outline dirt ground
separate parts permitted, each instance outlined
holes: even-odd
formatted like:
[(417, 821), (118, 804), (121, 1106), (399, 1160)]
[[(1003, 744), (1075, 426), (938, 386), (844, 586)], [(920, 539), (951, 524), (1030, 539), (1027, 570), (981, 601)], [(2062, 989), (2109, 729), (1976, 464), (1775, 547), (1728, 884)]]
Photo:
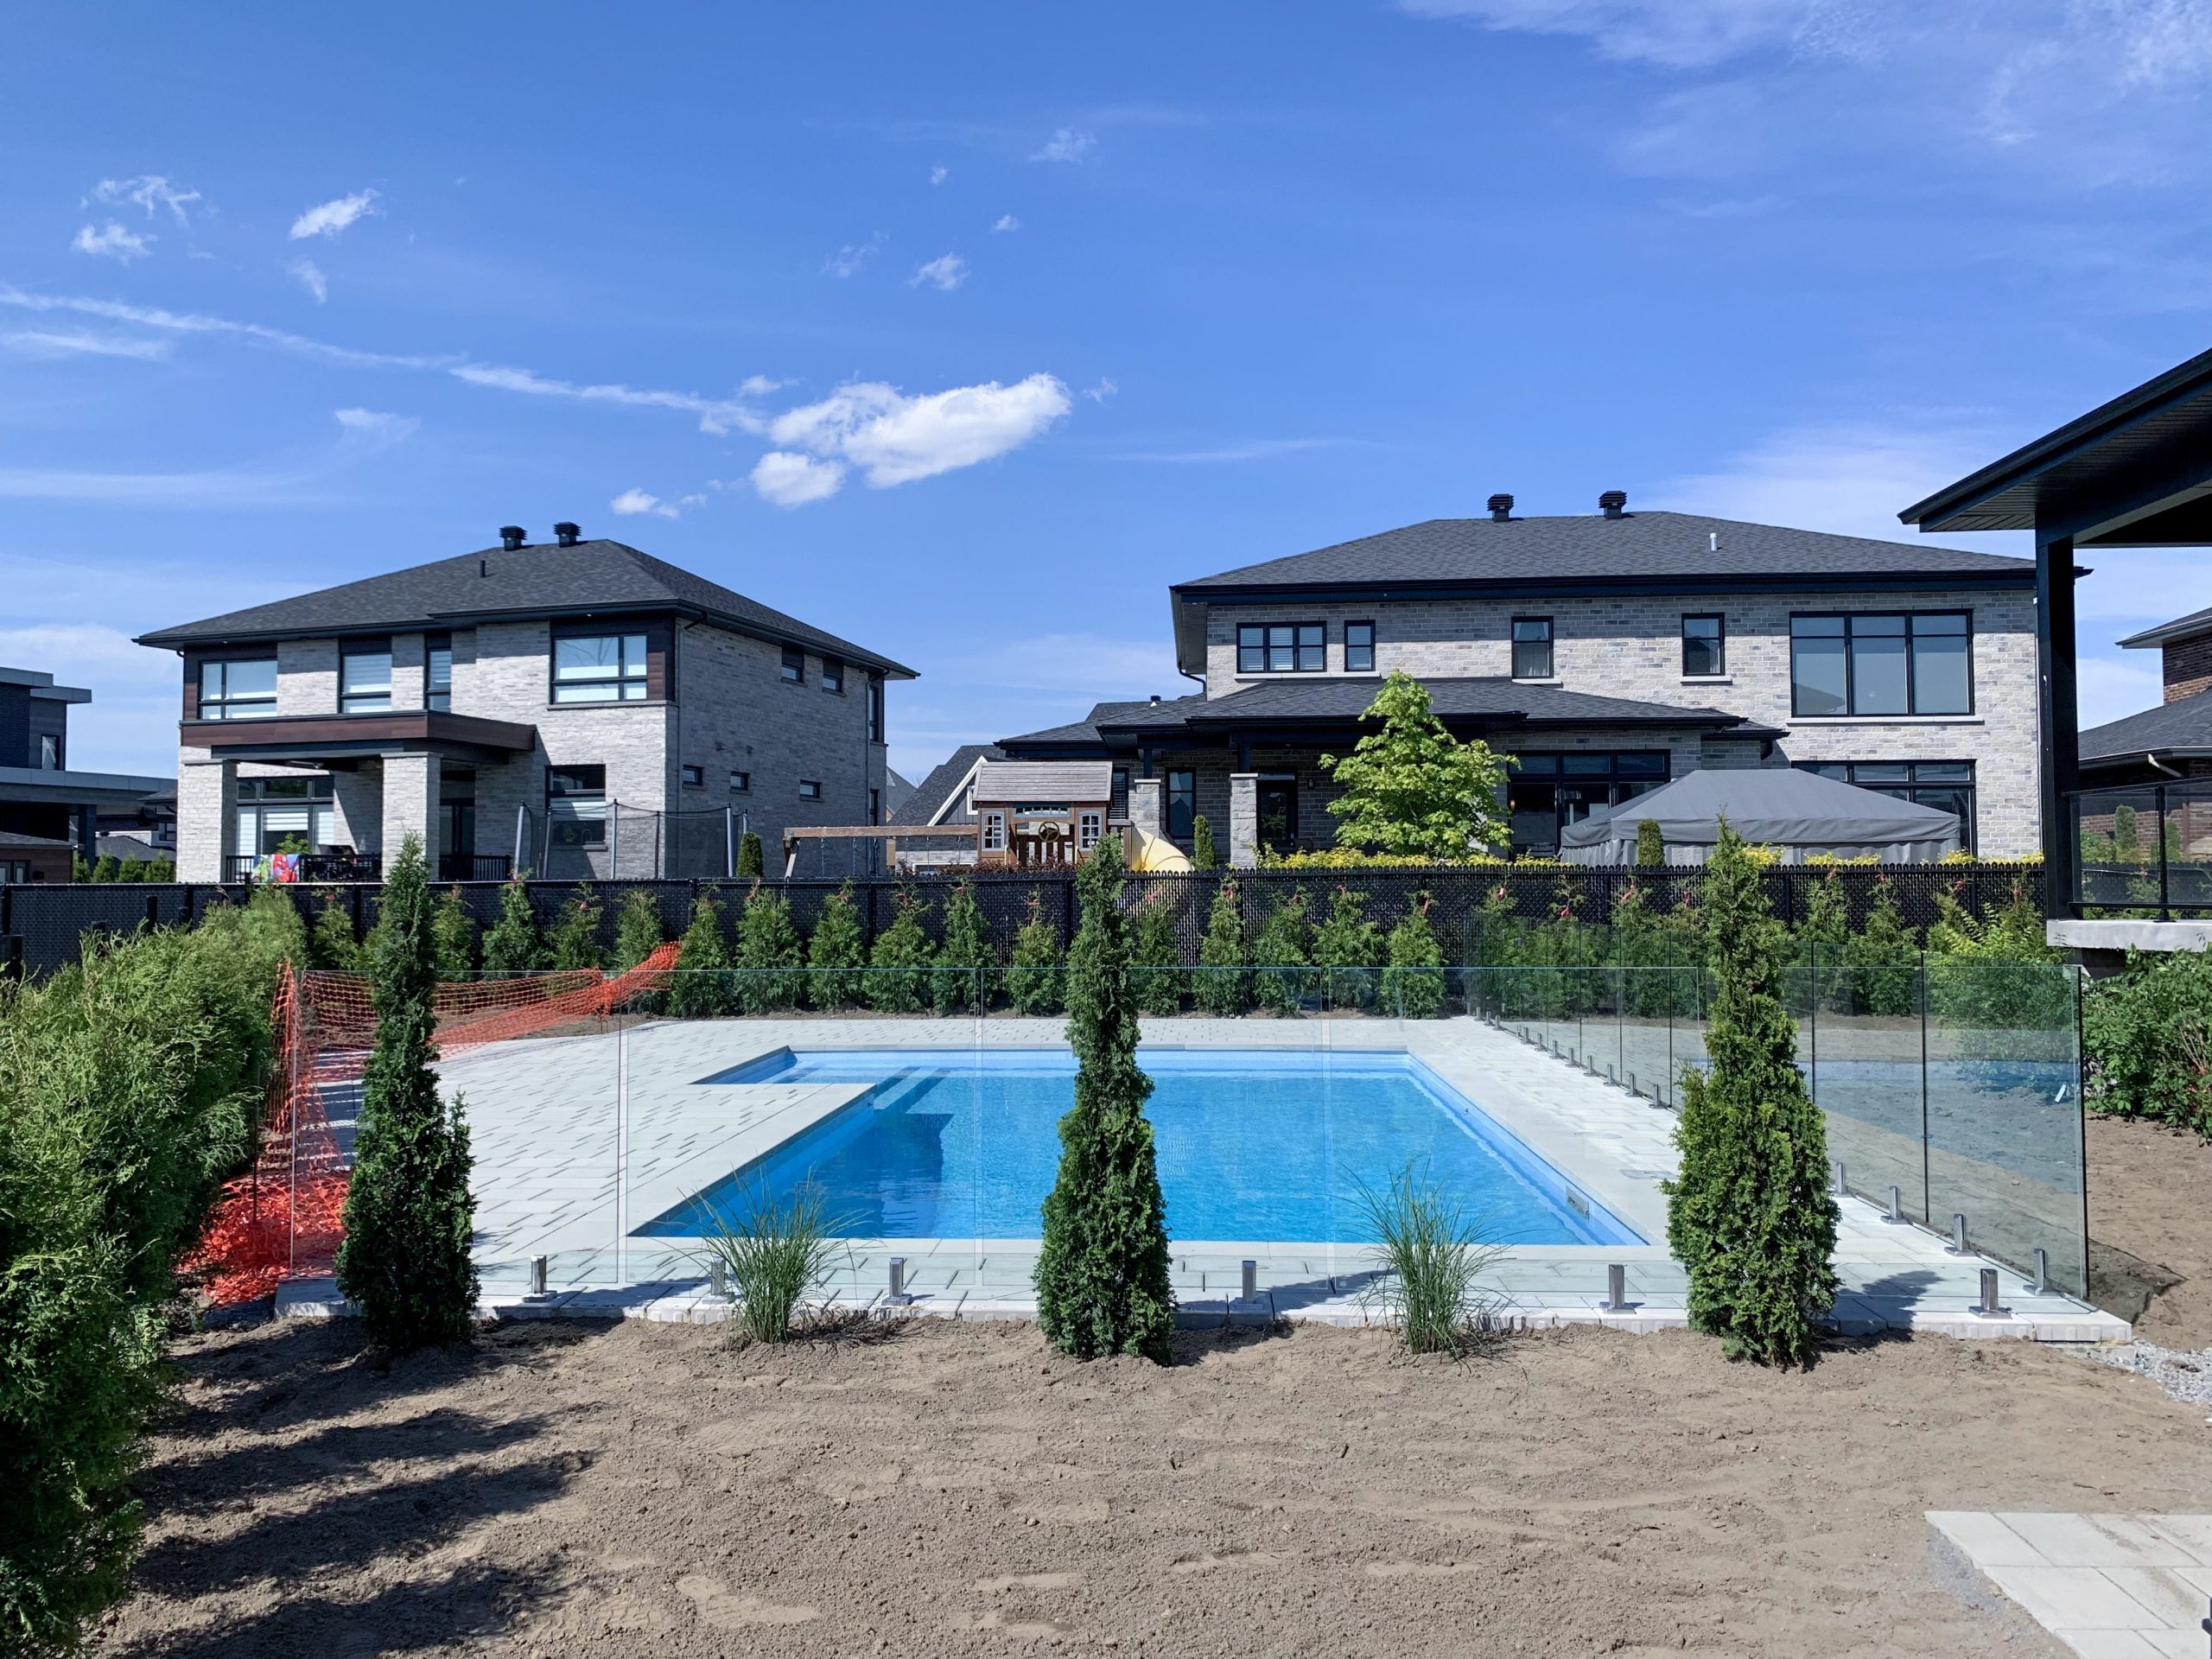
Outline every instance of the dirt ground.
[(2137, 1336), (2167, 1347), (2196, 1351), (2212, 1346), (2212, 1145), (2193, 1135), (2149, 1122), (2092, 1116), (2087, 1120), (2086, 1140), (2093, 1300), (2135, 1322)]
[(365, 1659), (370, 1654), (962, 1656), (1048, 1650), (1210, 1656), (1649, 1653), (2057, 1656), (2063, 1649), (1979, 1581), (1923, 1520), (1924, 1509), (2202, 1510), (2212, 1503), (2212, 1427), (2143, 1380), (2024, 1344), (1934, 1339), (1838, 1346), (1808, 1375), (1726, 1364), (1707, 1339), (1585, 1330), (1515, 1338), (1468, 1363), (1403, 1360), (1379, 1334), (1308, 1328), (1185, 1336), (1177, 1366), (1051, 1357), (1032, 1325), (914, 1321), (859, 1339), (738, 1349), (717, 1331), (632, 1324), (507, 1325), (467, 1350), (385, 1362), (363, 1351), (356, 1326), (288, 1321), (183, 1338), (181, 1402), (143, 1483), (151, 1522), (137, 1590), (91, 1644), (102, 1659)]

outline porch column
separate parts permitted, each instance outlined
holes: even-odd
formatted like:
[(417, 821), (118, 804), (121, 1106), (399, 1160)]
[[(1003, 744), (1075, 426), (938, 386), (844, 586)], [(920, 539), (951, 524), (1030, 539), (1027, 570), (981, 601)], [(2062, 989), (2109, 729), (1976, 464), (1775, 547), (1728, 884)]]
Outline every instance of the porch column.
[(383, 760), (381, 857), (385, 872), (399, 855), (404, 838), (410, 834), (419, 838), (435, 880), (439, 855), (436, 817), (440, 762), (436, 754), (388, 754)]
[(180, 753), (176, 863), (179, 881), (209, 884), (227, 879), (229, 855), (243, 849), (237, 847), (238, 790), (237, 764), (233, 761), (214, 760), (204, 751), (186, 750)]
[(1160, 778), (1141, 777), (1130, 779), (1128, 789), (1128, 817), (1133, 829), (1154, 836), (1164, 836), (1163, 794), (1165, 783)]
[(1259, 861), (1259, 837), (1257, 798), (1258, 773), (1241, 770), (1230, 774), (1228, 862), (1231, 868), (1255, 868)]
[(2075, 662), (2075, 544), (2070, 536), (2050, 535), (2038, 529), (2037, 536), (2037, 604), (2039, 708), (2043, 741), (2040, 786), (2041, 842), (2044, 855), (2044, 915), (2050, 918), (2066, 919), (2075, 913), (2079, 848), (2071, 821), (2068, 794), (2080, 787)]

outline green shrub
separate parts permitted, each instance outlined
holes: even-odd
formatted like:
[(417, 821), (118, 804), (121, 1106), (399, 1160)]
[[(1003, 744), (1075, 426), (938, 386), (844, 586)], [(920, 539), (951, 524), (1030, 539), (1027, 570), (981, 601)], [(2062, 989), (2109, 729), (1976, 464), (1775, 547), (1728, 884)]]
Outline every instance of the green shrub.
[(1140, 1014), (1154, 1016), (1171, 1016), (1179, 1013), (1190, 976), (1181, 967), (1175, 897), (1166, 887), (1155, 886), (1147, 892), (1134, 908), (1132, 935), (1132, 971)]
[[(1950, 893), (1937, 893), (1938, 920), (1928, 929), (1927, 999), (1930, 1019), (1956, 1033), (2008, 1033), (2004, 1040), (1987, 1040), (1984, 1059), (2026, 1058), (2024, 1048), (2034, 1046), (2047, 1055), (2072, 1051), (2076, 1015), (2074, 976), (2063, 963), (2063, 952), (2048, 945), (2039, 909), (2021, 880), (2003, 908), (1977, 921)], [(2045, 1040), (2037, 1044), (2030, 1033), (2041, 1033)]]
[(435, 960), (431, 934), (427, 871), (419, 840), (410, 834), (385, 878), (381, 938), (373, 967), (378, 1026), (374, 1046), (364, 1068), (359, 1119), (336, 1268), (340, 1289), (358, 1306), (372, 1339), (395, 1350), (464, 1341), (472, 1332), (478, 1276), (469, 1250), (474, 1227), (469, 1138), (460, 1096), (448, 1106), (440, 1096), (434, 1066)]
[(1167, 1362), (1174, 1316), (1164, 1201), (1157, 1174), (1154, 1134), (1143, 1108), (1154, 1085), (1136, 1061), (1140, 1020), (1130, 982), (1128, 927), (1120, 906), (1122, 870), (1118, 838), (1107, 837), (1078, 870), (1082, 918), (1068, 967), (1069, 1040), (1078, 1062), (1074, 1104), (1058, 1124), (1061, 1154), (1055, 1183), (1043, 1206), (1043, 1234), (1034, 1274), (1040, 1330), (1060, 1351), (1082, 1359), (1119, 1352)]
[(1204, 814), (1195, 815), (1192, 822), (1191, 859), (1194, 870), (1209, 871), (1217, 867), (1217, 856), (1213, 833), (1209, 821)]
[(551, 969), (570, 971), (603, 968), (604, 958), (600, 942), (602, 917), (602, 904), (588, 883), (580, 883), (563, 906), (547, 938), (547, 953)]
[(1478, 1338), (1480, 1306), (1477, 1287), (1480, 1274), (1508, 1254), (1506, 1248), (1484, 1243), (1463, 1207), (1421, 1165), (1410, 1160), (1379, 1193), (1362, 1181), (1355, 1186), (1355, 1205), (1380, 1245), (1385, 1274), (1370, 1293), (1405, 1346), (1414, 1353), (1464, 1353)]
[(1850, 937), (1848, 907), (1840, 872), (1830, 867), (1818, 881), (1809, 884), (1805, 894), (1805, 912), (1796, 931), (1798, 959), (1807, 974), (1808, 993), (1820, 1008), (1847, 1012), (1851, 1005), (1850, 977), (1846, 972), (1845, 954)]
[(2082, 1036), (2088, 1065), (2088, 1104), (2097, 1112), (2152, 1119), (2212, 1138), (2212, 955), (2198, 950), (2131, 955), (2124, 974), (2089, 984), (2084, 1001)]
[(90, 880), (96, 882), (113, 883), (120, 879), (120, 861), (114, 854), (99, 855), (90, 868)]
[(1340, 884), (1332, 893), (1328, 914), (1313, 931), (1313, 961), (1322, 967), (1321, 984), (1331, 1007), (1367, 1008), (1374, 998), (1383, 947), (1380, 927), (1363, 915), (1366, 897)]
[(989, 1006), (995, 994), (995, 947), (972, 880), (963, 879), (957, 882), (945, 906), (937, 969), (931, 979), (934, 1007), (939, 1014), (978, 1014)]
[(621, 974), (640, 966), (664, 941), (664, 930), (658, 897), (649, 889), (632, 887), (626, 894), (618, 914), (613, 969)]
[(801, 970), (804, 949), (787, 899), (781, 893), (757, 881), (748, 894), (740, 918), (737, 993), (739, 1007), (747, 1014), (760, 1014), (800, 1007), (806, 998), (806, 976)]
[(499, 918), (483, 942), (482, 969), (489, 975), (511, 975), (533, 972), (548, 965), (548, 952), (539, 929), (527, 886), (528, 872), (518, 872), (502, 887)]
[(1689, 1271), (1689, 1319), (1693, 1327), (1721, 1337), (1727, 1356), (1785, 1366), (1809, 1363), (1817, 1344), (1813, 1321), (1832, 1306), (1839, 1282), (1831, 1265), (1840, 1213), (1829, 1192), (1824, 1120), (1810, 1102), (1796, 1064), (1796, 1027), (1777, 994), (1785, 940), (1770, 912), (1761, 867), (1724, 819), (1705, 877), (1705, 919), (1714, 952), (1714, 994), (1710, 1006), (1707, 1069), (1686, 1068), (1676, 1140), (1681, 1154), (1679, 1175), (1668, 1184), (1669, 1249)]
[(175, 880), (175, 867), (173, 860), (164, 857), (155, 859), (149, 867), (146, 879), (150, 882), (160, 883), (168, 883)]
[(713, 1018), (729, 1014), (736, 1006), (728, 953), (724, 939), (720, 908), (712, 890), (702, 892), (695, 901), (690, 922), (680, 944), (674, 973), (667, 994), (668, 1011), (677, 1018)]
[(1281, 896), (1253, 940), (1254, 985), (1257, 1003), (1265, 1012), (1280, 1016), (1295, 1014), (1313, 987), (1314, 976), (1305, 969), (1311, 960), (1313, 931), (1307, 914), (1307, 896), (1301, 887)]
[(1842, 954), (1854, 1007), (1870, 1015), (1900, 1017), (1916, 1013), (1919, 997), (1920, 952), (1911, 930), (1904, 924), (1894, 883), (1885, 875), (1876, 880), (1874, 901), (1864, 923), (1846, 939)]
[(1389, 965), (1382, 977), (1382, 1010), (1403, 1018), (1425, 1019), (1435, 1017), (1442, 1009), (1446, 996), (1445, 957), (1427, 918), (1432, 901), (1429, 893), (1419, 893), (1385, 941)]
[(433, 913), (432, 933), (439, 978), (447, 981), (461, 981), (475, 974), (479, 960), (479, 928), (466, 906), (461, 887), (454, 884), (440, 896)]
[(741, 879), (761, 879), (766, 874), (761, 839), (757, 833), (748, 830), (742, 834), (738, 845), (736, 874)]
[(1638, 868), (1648, 868), (1664, 867), (1666, 862), (1664, 833), (1657, 819), (1645, 818), (1637, 822), (1636, 849), (1636, 863)]
[(826, 899), (808, 946), (808, 995), (817, 1009), (836, 1009), (858, 1006), (863, 995), (864, 942), (851, 884), (847, 882)]
[(351, 972), (361, 971), (362, 964), (349, 901), (342, 893), (332, 889), (324, 893), (308, 944), (308, 964), (317, 969)]
[(1198, 950), (1199, 971), (1193, 976), (1193, 999), (1204, 1012), (1219, 1018), (1242, 1015), (1250, 1006), (1250, 985), (1239, 885), (1232, 879), (1221, 882), (1209, 909), (1207, 926)]
[(868, 1003), (880, 1013), (915, 1013), (928, 1007), (931, 988), (929, 969), (934, 951), (922, 923), (922, 905), (912, 893), (902, 887), (893, 892), (894, 917), (890, 925), (880, 931), (872, 948), (865, 989)]
[(1006, 980), (1008, 996), (1018, 1014), (1043, 1017), (1060, 1011), (1064, 1005), (1065, 973), (1057, 930), (1045, 914), (1042, 892), (1033, 889), (1028, 896), (1025, 920), (1016, 934)]
[(748, 1337), (763, 1343), (781, 1344), (791, 1334), (795, 1313), (806, 1293), (823, 1282), (845, 1243), (838, 1235), (845, 1224), (830, 1216), (823, 1188), (809, 1179), (795, 1188), (788, 1199), (779, 1203), (764, 1185), (754, 1190), (734, 1216), (713, 1215), (702, 1240), (709, 1260), (724, 1266), (731, 1294), (738, 1304), (739, 1326)]

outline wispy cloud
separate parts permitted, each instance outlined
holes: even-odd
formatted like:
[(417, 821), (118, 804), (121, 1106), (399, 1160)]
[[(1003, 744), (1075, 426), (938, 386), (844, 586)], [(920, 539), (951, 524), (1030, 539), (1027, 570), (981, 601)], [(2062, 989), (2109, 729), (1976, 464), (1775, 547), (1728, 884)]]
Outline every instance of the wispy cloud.
[(1120, 453), (1110, 457), (1121, 461), (1167, 464), (1216, 464), (1261, 461), (1320, 449), (1376, 447), (1372, 441), (1341, 436), (1315, 436), (1238, 440), (1188, 449)]
[(307, 209), (291, 224), (289, 239), (301, 240), (314, 237), (334, 238), (364, 217), (381, 213), (376, 206), (379, 193), (372, 188), (355, 194), (329, 200)]
[(650, 515), (674, 520), (681, 515), (679, 507), (642, 489), (634, 487), (623, 492), (610, 501), (610, 509), (618, 515), (629, 516)]
[(991, 227), (993, 233), (1007, 233), (1018, 231), (1021, 228), (1021, 221), (1011, 213), (1001, 216)]
[(772, 451), (761, 457), (748, 476), (754, 491), (771, 504), (788, 509), (829, 498), (839, 490), (847, 469), (843, 462), (785, 451)]
[(0, 468), (0, 498), (76, 501), (129, 507), (216, 508), (291, 505), (327, 499), (333, 477), (353, 465), (406, 440), (417, 428), (412, 418), (359, 409), (333, 411), (341, 430), (338, 441), (311, 459), (288, 463), (263, 463), (208, 470), (162, 473), (126, 473), (21, 467)]
[(786, 412), (770, 423), (767, 435), (782, 448), (845, 461), (859, 468), (871, 487), (888, 487), (995, 459), (1037, 438), (1066, 416), (1072, 404), (1067, 387), (1052, 375), (1039, 373), (1008, 386), (995, 382), (911, 397), (882, 383), (855, 383), (839, 388), (827, 399)]
[(542, 375), (520, 368), (461, 363), (449, 367), (448, 372), (467, 384), (544, 397), (631, 407), (665, 409), (696, 416), (702, 430), (718, 435), (734, 430), (754, 432), (763, 429), (764, 419), (755, 409), (735, 399), (709, 397), (689, 392), (637, 388), (618, 383), (580, 384)]
[(319, 304), (327, 302), (328, 289), (326, 276), (312, 260), (302, 258), (289, 262), (288, 270), (305, 289)]
[(855, 276), (873, 260), (887, 239), (885, 233), (879, 232), (865, 242), (845, 245), (824, 262), (823, 268), (825, 274), (841, 279)]
[(171, 341), (73, 330), (27, 330), (0, 334), (0, 345), (18, 355), (39, 358), (65, 358), (77, 356), (98, 356), (157, 360), (170, 355)]
[(945, 182), (949, 176), (949, 171), (944, 165), (935, 165), (930, 169), (929, 182), (933, 186), (939, 186)]
[(1058, 129), (1051, 138), (1028, 159), (1037, 162), (1077, 163), (1084, 161), (1098, 142), (1094, 133), (1065, 126)]
[(132, 205), (139, 207), (149, 219), (154, 216), (157, 208), (166, 209), (181, 228), (189, 224), (187, 207), (202, 200), (200, 191), (177, 187), (162, 175), (146, 175), (127, 180), (104, 180), (94, 185), (86, 198), (86, 206), (96, 202), (109, 206)]
[(1111, 378), (1103, 377), (1094, 385), (1084, 389), (1081, 395), (1087, 399), (1102, 405), (1114, 397), (1118, 391), (1118, 385)]
[(909, 286), (928, 286), (947, 291), (956, 289), (963, 283), (969, 274), (964, 260), (957, 254), (949, 252), (920, 266), (909, 279)]
[(133, 232), (111, 219), (98, 229), (89, 223), (81, 226), (70, 244), (74, 251), (92, 256), (111, 257), (126, 264), (149, 253), (153, 236)]
[(65, 313), (134, 324), (175, 334), (234, 338), (255, 342), (322, 361), (356, 366), (444, 370), (461, 359), (451, 356), (422, 356), (357, 350), (255, 323), (79, 296), (42, 296), (0, 283), (0, 305), (39, 313)]

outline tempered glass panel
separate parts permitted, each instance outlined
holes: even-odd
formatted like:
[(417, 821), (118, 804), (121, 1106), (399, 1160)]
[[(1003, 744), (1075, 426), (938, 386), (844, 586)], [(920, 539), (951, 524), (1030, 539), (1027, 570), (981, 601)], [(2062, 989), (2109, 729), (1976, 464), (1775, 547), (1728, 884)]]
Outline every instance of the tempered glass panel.
[(1894, 634), (1867, 631), (1855, 625), (1852, 642), (1852, 713), (1858, 715), (1891, 715), (1910, 713), (1906, 658), (1906, 642), (1901, 632)]
[[(1840, 636), (1840, 621), (1834, 634), (1796, 632), (1792, 647), (1793, 712), (1799, 716), (1830, 715), (1847, 712), (1848, 684), (1845, 640)], [(1808, 620), (1800, 618), (1796, 626), (1802, 631)]]
[(1929, 633), (1923, 618), (1916, 626), (1912, 645), (1913, 657), (1915, 712), (1922, 714), (1962, 714), (1968, 711), (1971, 702), (1968, 666), (1968, 641), (1962, 633)]

